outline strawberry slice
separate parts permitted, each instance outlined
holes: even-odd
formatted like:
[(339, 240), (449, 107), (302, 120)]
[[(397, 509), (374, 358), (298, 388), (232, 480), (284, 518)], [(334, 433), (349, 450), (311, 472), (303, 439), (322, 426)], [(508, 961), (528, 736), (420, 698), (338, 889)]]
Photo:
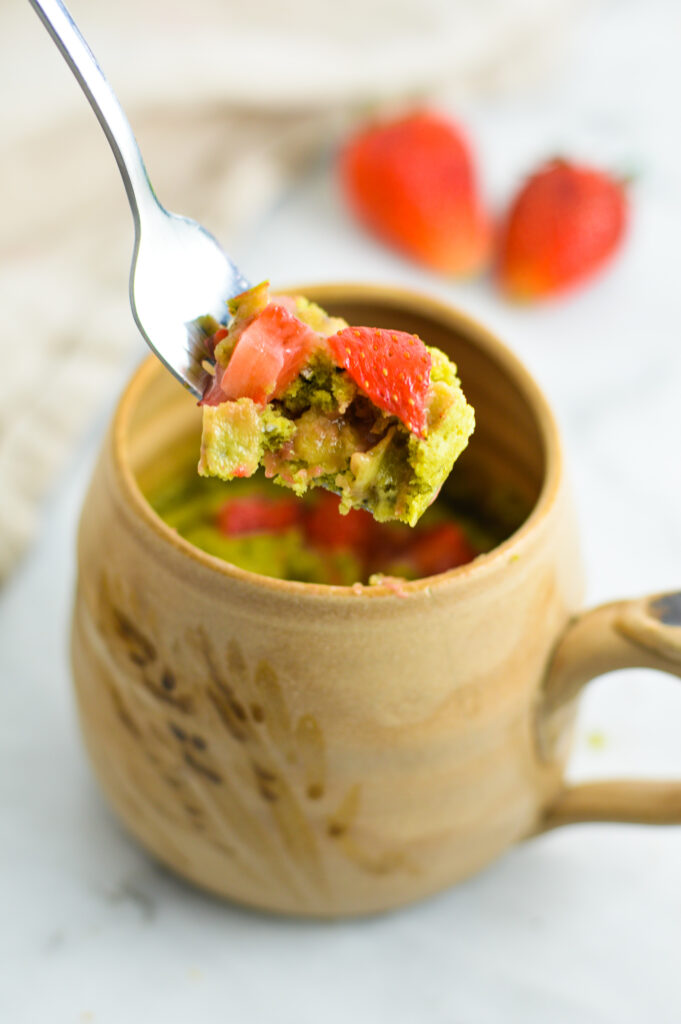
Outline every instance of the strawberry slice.
[(351, 510), (344, 516), (338, 511), (339, 501), (337, 496), (328, 492), (319, 492), (305, 519), (304, 528), (307, 539), (313, 544), (322, 548), (334, 550), (340, 549), (351, 550), (359, 556), (367, 549), (374, 527), (374, 521), (370, 513), (360, 509)]
[(221, 386), (221, 376), (220, 368), (216, 366), (216, 372), (211, 378), (204, 391), (203, 396), (198, 405), (216, 406), (227, 400)]
[(320, 344), (318, 335), (279, 303), (270, 303), (242, 331), (219, 384), (226, 400), (246, 397), (263, 406), (271, 398), (281, 395), (300, 372), (314, 349)]
[(217, 516), (217, 526), (222, 533), (230, 537), (263, 532), (279, 533), (298, 525), (301, 519), (301, 504), (294, 498), (273, 499), (256, 495), (230, 498), (220, 509)]
[(346, 370), (358, 386), (377, 407), (399, 418), (411, 432), (422, 438), (426, 435), (426, 406), (430, 381), (431, 357), (421, 339), (405, 332), (365, 327), (345, 328), (329, 338), (328, 343), (336, 362)]
[(423, 577), (437, 574), (467, 563), (476, 557), (477, 553), (468, 540), (462, 529), (455, 523), (443, 523), (422, 530), (403, 554), (404, 559), (409, 561), (419, 576)]

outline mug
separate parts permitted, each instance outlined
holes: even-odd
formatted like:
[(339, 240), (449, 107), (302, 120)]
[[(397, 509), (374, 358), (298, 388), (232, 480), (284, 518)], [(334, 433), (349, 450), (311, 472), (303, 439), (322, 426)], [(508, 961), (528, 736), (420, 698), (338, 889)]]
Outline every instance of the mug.
[(563, 780), (578, 694), (588, 680), (612, 669), (641, 665), (681, 675), (681, 593), (614, 603), (581, 613), (582, 579), (577, 535), (556, 426), (543, 395), (518, 360), (490, 333), (455, 310), (419, 293), (361, 285), (322, 285), (298, 290), (348, 322), (413, 331), (457, 362), (465, 392), (476, 410), (477, 428), (461, 462), (523, 498), (528, 512), (507, 539), (466, 566), (406, 584), (402, 597), (384, 586), (350, 588), (282, 581), (242, 570), (194, 548), (158, 518), (143, 494), (155, 480), (167, 479), (198, 452), (200, 413), (191, 397), (153, 357), (137, 371), (118, 405), (84, 504), (78, 543), (79, 574), (73, 621), (72, 658), (80, 717), (87, 748), (103, 789), (125, 826), (155, 857), (192, 882), (224, 897), (270, 911), (328, 917), (386, 910), (427, 896), (479, 870), (516, 842), (549, 828), (577, 821), (681, 822), (681, 783), (617, 781), (570, 786)]

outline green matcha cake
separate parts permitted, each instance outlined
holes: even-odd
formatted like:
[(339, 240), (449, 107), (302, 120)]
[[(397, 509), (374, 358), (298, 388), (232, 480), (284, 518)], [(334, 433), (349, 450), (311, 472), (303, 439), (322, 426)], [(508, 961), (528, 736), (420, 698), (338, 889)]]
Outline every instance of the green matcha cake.
[(231, 323), (213, 332), (214, 358), (212, 381), (203, 398), (203, 427), (199, 474), (227, 479), (251, 476), (261, 465), (269, 478), (301, 495), (314, 486), (339, 493), (341, 512), (360, 507), (369, 510), (377, 521), (398, 520), (413, 526), (437, 495), (474, 429), (474, 413), (462, 393), (455, 366), (439, 349), (428, 347), (415, 335), (378, 328), (351, 327), (302, 297), (278, 296), (270, 298), (266, 281), (230, 302)]

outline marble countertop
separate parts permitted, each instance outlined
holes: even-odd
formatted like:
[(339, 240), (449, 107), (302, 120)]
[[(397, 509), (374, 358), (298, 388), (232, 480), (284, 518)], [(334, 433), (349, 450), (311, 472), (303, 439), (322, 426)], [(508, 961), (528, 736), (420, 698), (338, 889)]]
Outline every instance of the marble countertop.
[[(188, 1021), (278, 1024), (413, 1022), (433, 1024), (676, 1024), (681, 1018), (678, 952), (681, 935), (681, 829), (594, 825), (570, 827), (519, 846), (483, 874), (419, 906), (374, 920), (318, 924), (274, 919), (214, 901), (175, 879), (148, 859), (120, 829), (98, 793), (80, 741), (70, 685), (67, 650), (77, 514), (110, 408), (103, 410), (50, 501), (41, 538), (0, 595), (0, 866), (0, 1020), (9, 1024), (183, 1024)], [(678, 48), (681, 13), (672, 1), (597, 3), (586, 16), (561, 66), (542, 89), (458, 108), (479, 146), (487, 190), (499, 203), (534, 160), (560, 151), (635, 170), (631, 237), (622, 256), (598, 284), (562, 303), (535, 309), (513, 309), (500, 302), (486, 283), (448, 284), (418, 271), (365, 239), (345, 217), (327, 159), (320, 163), (235, 245), (247, 274), (284, 283), (340, 279), (390, 282), (427, 290), (459, 305), (495, 330), (526, 362), (547, 393), (561, 425), (581, 523), (590, 602), (681, 587), (681, 474), (679, 412), (681, 397), (681, 290), (677, 276), (681, 214), (681, 139), (675, 102), (681, 90)], [(583, 700), (570, 773), (574, 778), (681, 775), (681, 690), (675, 680), (643, 671), (613, 674), (592, 686)], [(111, 407), (123, 380), (112, 380)]]

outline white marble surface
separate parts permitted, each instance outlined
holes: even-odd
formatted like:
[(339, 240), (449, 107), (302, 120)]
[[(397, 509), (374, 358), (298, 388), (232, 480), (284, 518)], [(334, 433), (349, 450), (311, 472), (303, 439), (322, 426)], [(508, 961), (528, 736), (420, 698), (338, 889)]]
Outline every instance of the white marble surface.
[[(74, 533), (78, 510), (108, 410), (104, 410), (52, 498), (39, 542), (0, 596), (0, 1021), (9, 1024), (181, 1024), (192, 1021), (244, 1024), (378, 1024), (641, 1024), (676, 1024), (680, 1019), (681, 829), (654, 830), (631, 826), (575, 826), (518, 847), (484, 874), (418, 907), (370, 921), (323, 925), (275, 920), (211, 901), (159, 869), (123, 834), (99, 797), (79, 739), (67, 664), (67, 632), (74, 571)], [(562, 425), (582, 526), (591, 602), (681, 586), (681, 477), (679, 407), (681, 396), (681, 290), (677, 277), (681, 226), (681, 142), (676, 105), (681, 91), (681, 11), (672, 0), (622, 0), (596, 5), (579, 30), (566, 62), (544, 89), (492, 104), (481, 102), (462, 111), (481, 149), (488, 190), (498, 201), (534, 158), (555, 152), (580, 153), (638, 170), (631, 237), (624, 255), (599, 284), (562, 304), (535, 310), (510, 310), (484, 285), (450, 285), (418, 272), (369, 242), (346, 220), (326, 161), (237, 244), (246, 271), (256, 278), (267, 272), (276, 281), (355, 279), (404, 283), (441, 294), (495, 328), (530, 366), (549, 396)], [(571, 775), (580, 776), (681, 774), (681, 688), (671, 679), (638, 671), (613, 675), (593, 685), (584, 699)], [(112, 381), (111, 403), (121, 381)]]

